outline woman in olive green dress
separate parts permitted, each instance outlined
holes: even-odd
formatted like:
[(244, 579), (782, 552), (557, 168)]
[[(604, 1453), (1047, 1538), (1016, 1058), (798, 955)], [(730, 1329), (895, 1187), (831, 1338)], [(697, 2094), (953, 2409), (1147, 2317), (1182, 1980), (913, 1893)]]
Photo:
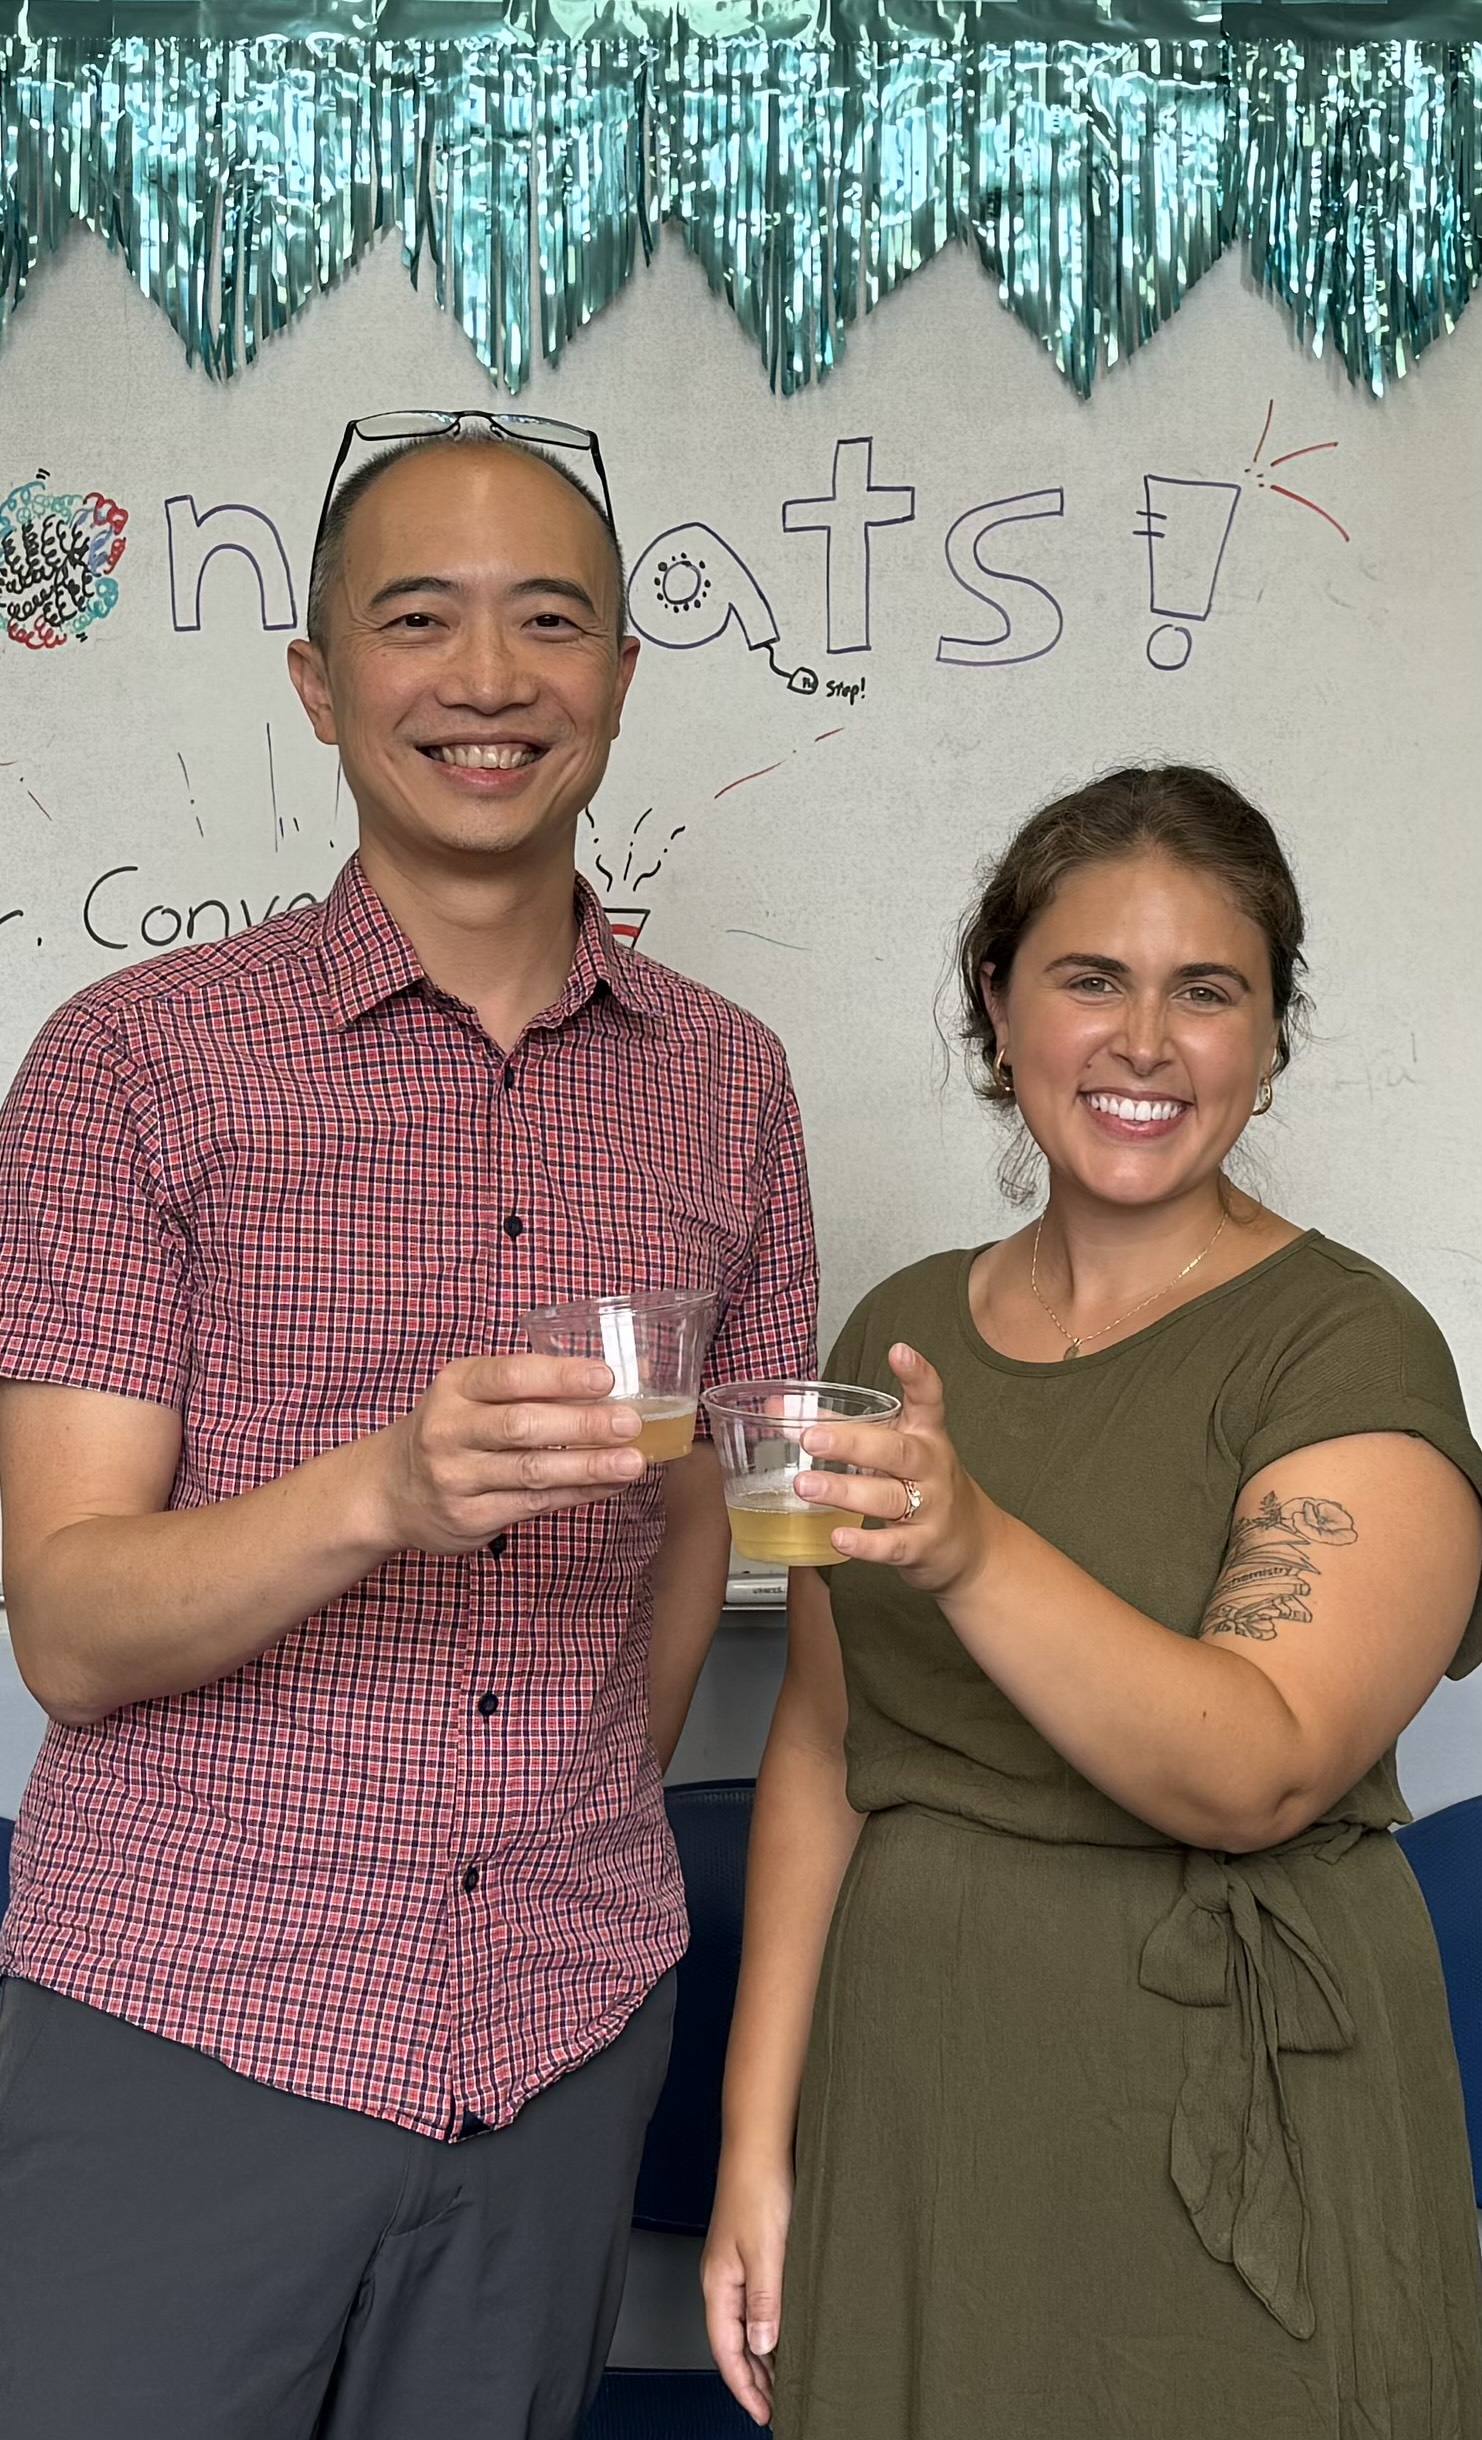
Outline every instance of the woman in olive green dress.
[[(1007, 1241), (914, 1264), (864, 1299), (830, 1359), (832, 1376), (901, 1388), (899, 1426), (817, 1428), (803, 1494), (865, 1513), (830, 1577), (794, 1573), (787, 1676), (759, 1781), (743, 1973), (727, 2077), (725, 2149), (704, 2273), (712, 2346), (733, 2393), (783, 2440), (1477, 2440), (1482, 2431), (1482, 2286), (1459, 2086), (1437, 1956), (1422, 1900), (1388, 1826), (1404, 1818), (1393, 1744), (1442, 1675), (1481, 1659), (1482, 1470), (1445, 1343), (1420, 1305), (1371, 1262), (1265, 1210), (1225, 1180), (1223, 1163), (1285, 1063), (1298, 992), (1302, 911), (1264, 817), (1209, 773), (1120, 772), (1037, 814), (1003, 855), (963, 943), (970, 1030), (993, 1098), (1016, 1104), (1050, 1171), (1040, 1221)], [(876, 1469), (874, 1480), (828, 1475), (829, 1457)]]

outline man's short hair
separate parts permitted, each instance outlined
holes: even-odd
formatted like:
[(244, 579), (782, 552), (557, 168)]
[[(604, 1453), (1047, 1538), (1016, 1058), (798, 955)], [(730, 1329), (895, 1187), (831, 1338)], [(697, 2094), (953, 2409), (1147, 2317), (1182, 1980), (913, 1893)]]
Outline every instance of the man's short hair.
[(543, 463), (591, 508), (608, 538), (617, 586), (619, 645), (628, 634), (626, 573), (620, 540), (603, 499), (556, 451), (497, 431), (462, 427), (451, 432), (420, 434), (389, 444), (367, 460), (337, 489), (327, 511), (310, 575), (306, 627), (309, 639), (323, 651), (326, 642), (328, 598), (342, 565), (345, 529), (356, 505), (382, 474), (404, 459), (429, 450), (493, 448), (512, 451)]

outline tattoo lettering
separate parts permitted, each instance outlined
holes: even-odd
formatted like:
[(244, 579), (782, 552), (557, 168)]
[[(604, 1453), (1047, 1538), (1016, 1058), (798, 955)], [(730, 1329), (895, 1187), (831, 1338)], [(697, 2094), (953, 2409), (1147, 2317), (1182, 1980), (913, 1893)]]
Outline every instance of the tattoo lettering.
[(1312, 1620), (1307, 1604), (1320, 1568), (1313, 1554), (1315, 1545), (1335, 1547), (1353, 1544), (1359, 1538), (1350, 1513), (1336, 1501), (1308, 1498), (1279, 1499), (1269, 1491), (1254, 1515), (1236, 1518), (1226, 1559), (1200, 1629), (1200, 1637), (1228, 1634), (1259, 1641), (1275, 1640), (1280, 1622)]

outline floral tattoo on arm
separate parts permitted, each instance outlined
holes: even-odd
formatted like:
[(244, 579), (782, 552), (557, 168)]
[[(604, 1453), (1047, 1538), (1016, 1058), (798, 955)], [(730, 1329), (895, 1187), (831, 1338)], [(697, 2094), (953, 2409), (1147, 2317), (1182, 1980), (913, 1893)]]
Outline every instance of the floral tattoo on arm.
[(1223, 1634), (1263, 1641), (1275, 1640), (1281, 1621), (1310, 1622), (1312, 1614), (1307, 1604), (1320, 1569), (1314, 1550), (1354, 1544), (1359, 1538), (1350, 1513), (1336, 1501), (1309, 1498), (1280, 1499), (1269, 1491), (1254, 1514), (1235, 1519), (1227, 1555), (1200, 1629), (1200, 1638)]

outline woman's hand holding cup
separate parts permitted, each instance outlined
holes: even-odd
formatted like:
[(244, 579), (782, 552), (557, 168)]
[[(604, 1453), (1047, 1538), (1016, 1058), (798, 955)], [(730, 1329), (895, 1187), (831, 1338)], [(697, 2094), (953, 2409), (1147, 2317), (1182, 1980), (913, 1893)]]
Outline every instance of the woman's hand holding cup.
[[(947, 1432), (943, 1384), (930, 1362), (901, 1342), (890, 1349), (890, 1366), (901, 1386), (902, 1404), (899, 1419), (886, 1423), (825, 1422), (809, 1428), (802, 1443), (814, 1464), (795, 1478), (796, 1495), (809, 1504), (842, 1506), (877, 1523), (836, 1529), (830, 1538), (839, 1556), (895, 1567), (914, 1586), (940, 1600), (963, 1592), (987, 1564), (994, 1511), (984, 1491), (961, 1467)], [(861, 1471), (837, 1476), (825, 1470), (829, 1458)]]

